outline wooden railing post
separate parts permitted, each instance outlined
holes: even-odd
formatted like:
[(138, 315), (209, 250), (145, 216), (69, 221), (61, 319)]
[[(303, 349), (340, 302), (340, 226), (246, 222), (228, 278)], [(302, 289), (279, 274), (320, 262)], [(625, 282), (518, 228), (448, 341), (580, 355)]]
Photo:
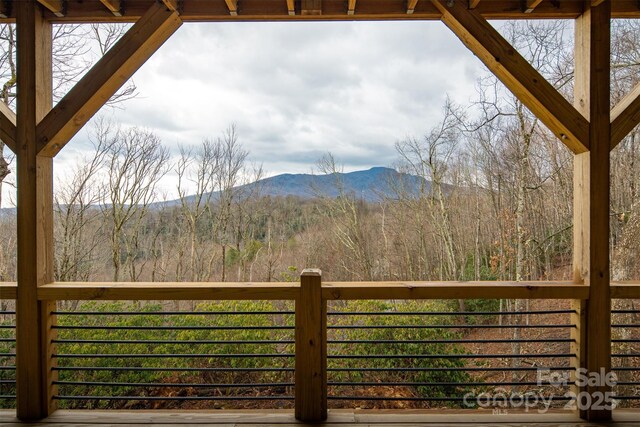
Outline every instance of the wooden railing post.
[(611, 370), (611, 303), (609, 242), (610, 234), (610, 153), (611, 137), (610, 114), (610, 54), (611, 0), (606, 0), (597, 3), (585, 2), (585, 11), (576, 21), (574, 95), (576, 108), (589, 120), (589, 152), (578, 154), (574, 157), (574, 281), (589, 286), (589, 298), (580, 304), (576, 337), (578, 341), (576, 367), (584, 369), (583, 375), (594, 376), (595, 380), (587, 383), (576, 401), (581, 417), (593, 421), (607, 421), (611, 419), (611, 385), (608, 380)]
[(17, 287), (16, 310), (16, 352), (17, 416), (22, 420), (34, 420), (46, 417), (56, 408), (53, 396), (51, 361), (52, 345), (51, 313), (55, 308), (55, 303), (38, 300), (38, 287), (54, 282), (53, 256), (53, 158), (38, 155), (36, 125), (52, 108), (52, 25), (44, 19), (40, 5), (34, 0), (13, 2), (16, 10), (17, 48), (17, 108), (16, 133), (17, 177)]
[(302, 272), (300, 292), (296, 301), (295, 316), (296, 323), (295, 336), (295, 415), (298, 420), (310, 422), (315, 421), (324, 421), (327, 417), (327, 359), (326, 350), (327, 330), (326, 326), (327, 316), (327, 304), (322, 295), (322, 288), (321, 271), (317, 269), (307, 269)]

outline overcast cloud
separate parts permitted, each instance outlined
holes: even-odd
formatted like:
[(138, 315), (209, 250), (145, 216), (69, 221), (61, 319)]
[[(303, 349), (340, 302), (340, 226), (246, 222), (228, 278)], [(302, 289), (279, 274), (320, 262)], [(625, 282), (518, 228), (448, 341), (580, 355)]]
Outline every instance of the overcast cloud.
[[(141, 96), (125, 103), (120, 110), (105, 108), (100, 114), (111, 116), (123, 124), (145, 127), (156, 132), (167, 146), (198, 144), (203, 138), (219, 136), (232, 122), (237, 125), (241, 142), (250, 152), (250, 160), (263, 165), (268, 175), (290, 172), (309, 172), (322, 154), (331, 151), (347, 171), (392, 164), (395, 160), (394, 143), (409, 136), (420, 136), (438, 119), (447, 94), (460, 103), (468, 103), (473, 96), (475, 77), (483, 71), (480, 63), (441, 22), (400, 22), (236, 23), (185, 24), (133, 77)], [(56, 159), (57, 171), (64, 170), (89, 148), (87, 125)], [(171, 176), (164, 185), (171, 187)]]

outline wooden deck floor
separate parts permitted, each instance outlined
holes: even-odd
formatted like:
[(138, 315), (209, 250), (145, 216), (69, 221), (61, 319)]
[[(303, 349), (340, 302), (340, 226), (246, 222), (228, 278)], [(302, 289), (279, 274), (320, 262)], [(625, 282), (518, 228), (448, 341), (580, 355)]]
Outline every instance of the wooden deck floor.
[[(71, 427), (110, 426), (159, 426), (238, 427), (284, 427), (306, 425), (296, 421), (291, 411), (216, 411), (194, 412), (156, 411), (59, 411), (47, 419), (34, 423), (21, 423), (16, 419), (13, 411), (0, 411), (0, 426), (67, 426)], [(494, 426), (578, 427), (612, 425), (618, 427), (640, 427), (640, 412), (615, 412), (613, 423), (589, 423), (581, 421), (571, 414), (517, 414), (495, 415), (487, 413), (455, 413), (403, 411), (359, 411), (338, 410), (331, 411), (327, 422), (312, 425), (330, 427), (368, 426), (375, 427), (403, 427), (422, 426), (433, 427), (458, 425), (471, 427)]]

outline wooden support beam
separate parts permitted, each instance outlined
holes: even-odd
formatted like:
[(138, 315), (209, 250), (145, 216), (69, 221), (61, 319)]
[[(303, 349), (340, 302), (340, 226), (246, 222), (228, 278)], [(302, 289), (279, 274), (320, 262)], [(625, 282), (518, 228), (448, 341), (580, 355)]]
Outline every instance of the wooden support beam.
[(596, 7), (603, 3), (606, 0), (591, 0), (591, 7)]
[(611, 111), (611, 147), (612, 151), (640, 122), (640, 83), (635, 88), (620, 101)]
[(475, 9), (479, 4), (481, 0), (469, 0), (469, 9)]
[(173, 12), (180, 13), (180, 0), (162, 0), (165, 6), (169, 10)]
[(322, 0), (301, 0), (301, 15), (322, 15)]
[(38, 146), (40, 155), (55, 156), (78, 131), (108, 100), (180, 26), (182, 22), (177, 14), (168, 10), (160, 3), (154, 3), (145, 15), (130, 28), (127, 32), (59, 102), (38, 125)]
[[(580, 367), (585, 368), (589, 374), (611, 371), (611, 300), (609, 250), (610, 172), (610, 34), (611, 2), (607, 0), (595, 8), (587, 4), (584, 14), (576, 20), (575, 53), (575, 105), (589, 120), (589, 142), (590, 152), (576, 155), (574, 161), (574, 280), (590, 287), (589, 299), (581, 306), (580, 329)], [(607, 404), (611, 405), (608, 385), (602, 384), (598, 386), (588, 386), (585, 390), (592, 395), (591, 401), (594, 406), (580, 410), (580, 416), (593, 421), (605, 421), (611, 419), (611, 410), (606, 408)], [(609, 397), (603, 402), (600, 396)]]
[(286, 0), (287, 2), (287, 8), (289, 16), (295, 16), (295, 1), (293, 0)]
[(466, 0), (433, 0), (433, 3), (442, 14), (442, 20), (483, 63), (574, 153), (581, 153), (588, 151), (588, 121), (536, 70), (476, 11), (468, 9)]
[(53, 335), (51, 325), (52, 303), (37, 300), (37, 288), (53, 280), (53, 159), (37, 155), (36, 124), (52, 107), (52, 26), (41, 16), (41, 10), (34, 0), (15, 2), (17, 18), (17, 102), (16, 144), (17, 166), (17, 277), (16, 332), (17, 416), (23, 420), (34, 420), (48, 416), (55, 408), (52, 364), (51, 358)]
[(15, 153), (16, 151), (15, 136), (16, 138), (16, 114), (12, 111), (8, 105), (0, 101), (0, 139), (11, 151)]
[(417, 5), (418, 1), (419, 0), (408, 0), (407, 3), (407, 11), (406, 13), (411, 15), (412, 14), (414, 13), (416, 5)]
[(61, 17), (65, 16), (64, 10), (65, 6), (63, 0), (38, 0), (39, 3), (53, 13), (56, 17)]
[(347, 14), (350, 15), (354, 15), (355, 13), (356, 4), (356, 0), (348, 0), (348, 7)]
[(229, 14), (232, 16), (236, 16), (238, 15), (237, 10), (237, 0), (225, 0), (227, 7), (229, 10)]
[(542, 0), (526, 0), (524, 13), (530, 13), (534, 12), (536, 7), (541, 3), (542, 3)]
[(584, 152), (586, 148), (583, 142), (587, 140), (586, 121), (536, 70), (527, 63), (507, 41), (476, 12), (467, 10), (461, 1), (447, 2), (446, 4), (440, 0), (434, 0), (434, 4), (443, 13), (443, 20), (461, 39), (522, 101), (530, 109), (575, 152)]
[(327, 419), (327, 302), (322, 296), (321, 270), (307, 269), (302, 272), (300, 280), (300, 294), (295, 304), (295, 416), (298, 420), (308, 422), (319, 422)]
[(100, 1), (113, 15), (117, 17), (121, 17), (123, 15), (122, 4), (121, 0), (100, 0)]

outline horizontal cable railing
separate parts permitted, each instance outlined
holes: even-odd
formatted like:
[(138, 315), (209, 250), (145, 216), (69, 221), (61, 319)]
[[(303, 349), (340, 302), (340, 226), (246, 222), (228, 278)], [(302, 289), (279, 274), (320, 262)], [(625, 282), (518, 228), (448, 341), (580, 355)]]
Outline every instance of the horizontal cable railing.
[(16, 349), (15, 326), (15, 311), (5, 308), (6, 301), (3, 301), (3, 307), (0, 311), (0, 408), (14, 408), (16, 403), (16, 365), (15, 353)]
[[(73, 283), (45, 285), (38, 290), (39, 300), (58, 302), (51, 312), (50, 341), (52, 401), (59, 408), (116, 409), (293, 408), (300, 419), (321, 419), (315, 407), (298, 412), (298, 403), (323, 401), (331, 408), (466, 408), (546, 410), (571, 408), (575, 404), (573, 379), (577, 375), (580, 315), (572, 302), (589, 298), (589, 287), (565, 282), (446, 282), (324, 283), (316, 282), (277, 284), (208, 283), (200, 284)], [(639, 407), (640, 313), (632, 297), (639, 295), (637, 284), (613, 284), (611, 293), (618, 298), (612, 308), (612, 362), (618, 381), (614, 389), (617, 407)], [(0, 313), (0, 406), (13, 407), (16, 402), (15, 313), (8, 309)], [(0, 288), (4, 300), (15, 298), (14, 286)]]
[(640, 407), (640, 300), (628, 299), (613, 299), (612, 304), (612, 370), (616, 375), (615, 385), (613, 389), (618, 406), (622, 408), (631, 407), (635, 408)]
[[(398, 408), (469, 408), (487, 407), (492, 409), (503, 402), (491, 400), (506, 398), (503, 409), (526, 408), (545, 409), (547, 404), (562, 408), (567, 402), (568, 384), (555, 384), (550, 378), (568, 378), (573, 369), (571, 361), (576, 355), (571, 351), (572, 333), (576, 326), (571, 320), (572, 309), (503, 311), (498, 300), (465, 301), (464, 306), (480, 306), (477, 310), (460, 311), (457, 301), (335, 301), (330, 304), (328, 315), (328, 398), (333, 407)], [(531, 306), (542, 305), (532, 300)]]
[(89, 302), (80, 304), (75, 310), (62, 307), (53, 313), (58, 320), (54, 328), (57, 335), (53, 341), (56, 379), (52, 383), (58, 389), (53, 398), (64, 408), (197, 408), (206, 403), (207, 407), (245, 408), (250, 400), (252, 407), (292, 407), (294, 342), (293, 303), (289, 301), (224, 301), (200, 303), (192, 310), (166, 310), (159, 304)]

